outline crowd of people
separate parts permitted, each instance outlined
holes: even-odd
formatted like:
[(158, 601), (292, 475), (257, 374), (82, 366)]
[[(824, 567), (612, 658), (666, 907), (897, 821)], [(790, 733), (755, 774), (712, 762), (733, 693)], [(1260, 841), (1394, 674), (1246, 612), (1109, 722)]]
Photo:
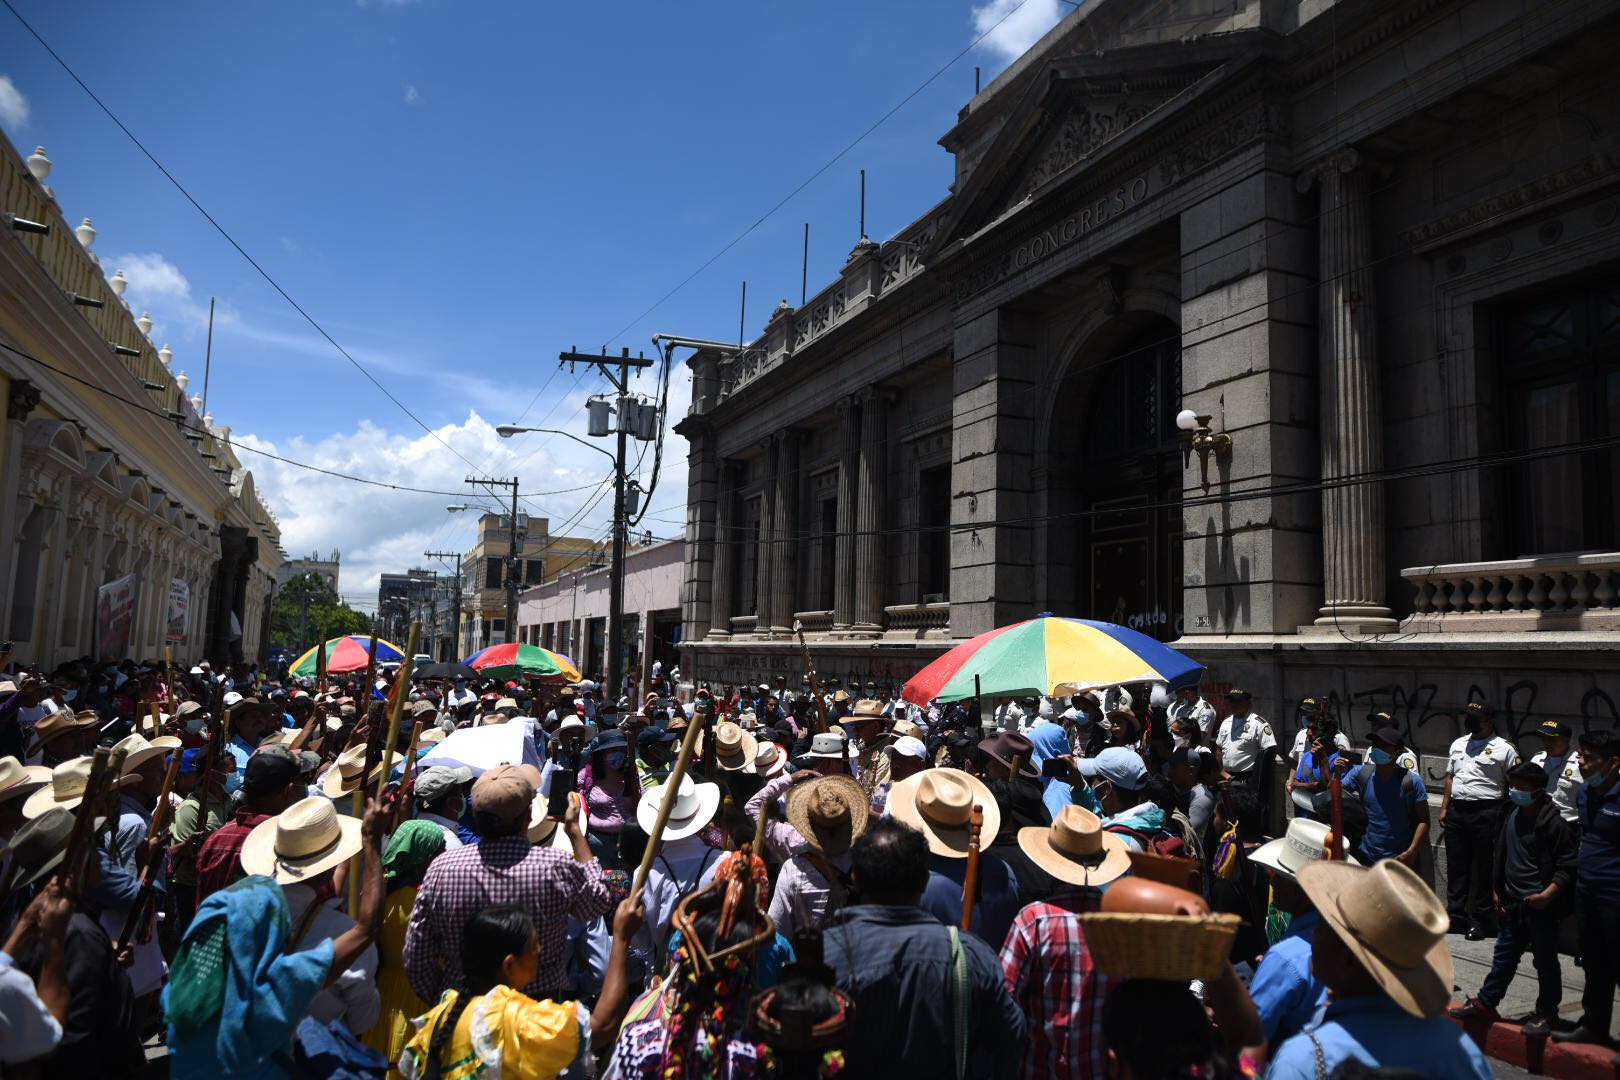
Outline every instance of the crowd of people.
[[(1239, 688), (1217, 709), (1196, 690), (1137, 685), (995, 703), (901, 701), (890, 687), (688, 687), (669, 677), (640, 704), (603, 701), (597, 685), (466, 678), (404, 684), (388, 672), (277, 680), (254, 670), (80, 662), (43, 674), (0, 659), (0, 1068), (40, 1074), (201, 1077), (1073, 1077), (1489, 1077), (1487, 1061), (1454, 1017), (1493, 1017), (1523, 951), (1533, 952), (1541, 992), (1533, 1022), (1552, 1037), (1607, 1042), (1620, 945), (1620, 736), (1543, 724), (1541, 753), (1524, 761), (1480, 705), (1450, 753), (1439, 815), (1451, 868), (1446, 902), (1426, 883), (1430, 798), (1416, 759), (1386, 716), (1361, 755), (1315, 701), (1303, 702), (1289, 753)], [(1559, 1028), (1558, 930), (1571, 911), (1579, 917), (1588, 989), (1579, 1026)], [(1480, 993), (1455, 1008), (1448, 933), (1496, 934), (1496, 965)], [(461, 764), (453, 750), (489, 726), (517, 727), (510, 761)]]

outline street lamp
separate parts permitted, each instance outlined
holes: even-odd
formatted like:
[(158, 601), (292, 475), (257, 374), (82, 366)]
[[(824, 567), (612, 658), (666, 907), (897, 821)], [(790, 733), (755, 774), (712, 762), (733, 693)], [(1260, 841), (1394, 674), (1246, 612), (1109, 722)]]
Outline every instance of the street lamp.
[[(507, 480), (469, 476), (465, 481), (471, 485), (481, 485), (492, 489), (496, 486), (510, 487), (512, 492), (508, 552), (505, 561), (505, 603), (506, 643), (510, 644), (516, 641), (518, 577), (517, 573), (519, 548), (518, 527), (518, 512), (519, 482), (517, 477)], [(451, 513), (474, 509), (486, 509), (472, 504), (450, 504), (447, 508)]]
[(522, 433), (544, 433), (562, 436), (602, 454), (611, 460), (617, 469), (618, 462), (614, 455), (594, 444), (565, 431), (540, 427), (528, 427), (509, 424), (497, 426), (496, 433), (503, 438), (509, 438)]

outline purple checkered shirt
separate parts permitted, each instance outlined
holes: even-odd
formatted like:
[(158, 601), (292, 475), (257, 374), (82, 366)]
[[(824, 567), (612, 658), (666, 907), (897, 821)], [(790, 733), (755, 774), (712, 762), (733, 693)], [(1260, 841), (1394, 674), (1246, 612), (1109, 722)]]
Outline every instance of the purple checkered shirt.
[(536, 999), (559, 994), (567, 984), (565, 966), (567, 917), (571, 916), (588, 921), (607, 912), (611, 902), (599, 862), (579, 863), (566, 851), (531, 846), (524, 837), (489, 839), (441, 854), (432, 862), (420, 887), (404, 940), (403, 963), (408, 981), (422, 1001), (436, 1002), (445, 989), (458, 986), (462, 977), (461, 950), (463, 928), (472, 916), (494, 905), (519, 904), (531, 913), (539, 943), (539, 962), (535, 981), (520, 989)]

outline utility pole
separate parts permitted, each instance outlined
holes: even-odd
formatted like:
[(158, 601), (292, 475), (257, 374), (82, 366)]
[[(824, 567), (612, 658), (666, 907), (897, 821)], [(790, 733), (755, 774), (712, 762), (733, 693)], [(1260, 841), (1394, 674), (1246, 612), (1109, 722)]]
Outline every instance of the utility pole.
[(568, 364), (571, 368), (581, 364), (596, 366), (616, 389), (616, 429), (615, 479), (607, 643), (608, 661), (605, 683), (604, 703), (616, 709), (622, 689), (624, 664), (623, 645), (623, 612), (624, 553), (626, 524), (626, 456), (630, 370), (650, 367), (656, 362), (640, 356), (631, 357), (627, 346), (618, 357), (577, 353), (571, 350), (560, 354), (560, 364)]
[[(452, 653), (459, 654), (461, 650), (460, 638), (461, 598), (462, 583), (461, 570), (461, 552), (448, 552), (426, 551), (424, 557), (441, 559), (454, 558), (455, 562), (454, 615), (452, 625)], [(452, 655), (449, 659), (457, 659), (458, 655)], [(437, 657), (442, 660), (447, 658)]]
[(468, 485), (494, 487), (498, 486), (511, 488), (511, 515), (509, 521), (509, 547), (505, 565), (505, 583), (506, 604), (505, 609), (506, 643), (516, 642), (517, 599), (519, 583), (517, 571), (519, 547), (518, 536), (518, 512), (519, 482), (516, 476), (508, 480), (468, 476), (465, 481)]

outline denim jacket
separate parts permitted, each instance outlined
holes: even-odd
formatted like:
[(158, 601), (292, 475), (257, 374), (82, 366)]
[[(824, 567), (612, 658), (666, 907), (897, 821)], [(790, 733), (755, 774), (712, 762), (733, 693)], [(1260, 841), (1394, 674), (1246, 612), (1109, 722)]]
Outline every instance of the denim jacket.
[[(846, 1050), (846, 1080), (923, 1078), (949, 1080), (955, 1076), (952, 953), (948, 928), (918, 906), (855, 905), (839, 911), (825, 930), (825, 960), (837, 973), (838, 985), (853, 996), (860, 1021)], [(1011, 1078), (1016, 1074), (1025, 1035), (1024, 1015), (1009, 995), (996, 952), (970, 932), (959, 936), (968, 964), (968, 1078)]]

